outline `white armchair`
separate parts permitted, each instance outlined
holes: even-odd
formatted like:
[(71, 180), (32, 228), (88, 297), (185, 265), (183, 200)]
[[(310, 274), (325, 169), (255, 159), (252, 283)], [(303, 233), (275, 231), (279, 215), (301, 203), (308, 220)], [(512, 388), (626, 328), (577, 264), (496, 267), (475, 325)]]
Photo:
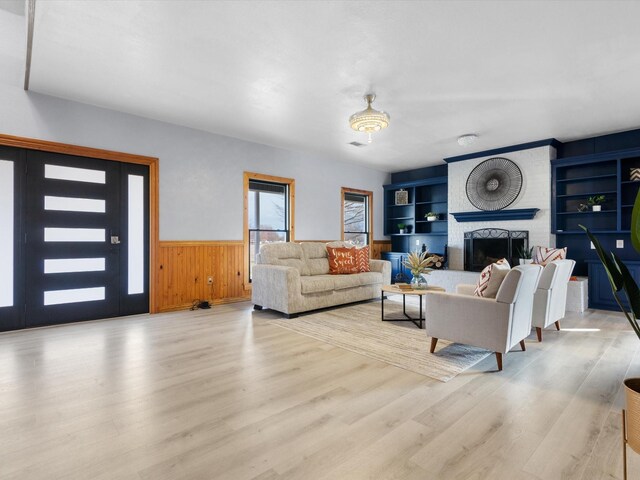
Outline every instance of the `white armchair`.
[(434, 353), (439, 338), (484, 348), (495, 352), (498, 370), (502, 370), (502, 356), (518, 343), (525, 350), (524, 340), (531, 332), (533, 302), (534, 294), (542, 268), (538, 265), (522, 265), (514, 268), (508, 273), (498, 291), (496, 298), (485, 298), (472, 295), (429, 292), (426, 296), (426, 320), (425, 324), (427, 335), (432, 336), (430, 353)]
[(565, 316), (568, 284), (575, 265), (575, 260), (559, 260), (550, 263), (545, 266), (542, 272), (538, 286), (534, 296), (533, 315), (532, 323), (536, 330), (538, 341), (542, 342), (542, 330), (553, 323), (555, 323), (556, 329), (560, 331), (560, 325), (559, 320)]

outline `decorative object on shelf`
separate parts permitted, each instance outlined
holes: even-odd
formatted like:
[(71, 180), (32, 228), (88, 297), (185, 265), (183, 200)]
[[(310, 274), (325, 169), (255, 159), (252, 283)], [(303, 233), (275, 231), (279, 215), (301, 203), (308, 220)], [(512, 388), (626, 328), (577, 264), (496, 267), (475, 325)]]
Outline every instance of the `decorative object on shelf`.
[(424, 274), (429, 274), (431, 270), (429, 267), (433, 260), (433, 256), (429, 256), (428, 252), (423, 252), (413, 251), (408, 254), (406, 258), (401, 264), (410, 270), (413, 277), (410, 283), (413, 288), (418, 290), (427, 288), (427, 282), (423, 275)]
[(410, 234), (411, 234), (413, 229), (413, 225), (409, 224), (405, 225), (405, 233)]
[(368, 143), (372, 143), (372, 133), (379, 131), (387, 127), (390, 122), (390, 117), (386, 112), (373, 109), (371, 105), (376, 98), (375, 94), (368, 94), (364, 96), (364, 98), (368, 105), (366, 109), (350, 116), (349, 121), (351, 128), (357, 131), (363, 132), (368, 134)]
[(404, 189), (401, 189), (395, 192), (395, 204), (398, 205), (407, 205), (408, 203), (408, 191)]
[(606, 197), (603, 195), (595, 195), (597, 196), (593, 196), (588, 199), (588, 203), (592, 208), (593, 211), (601, 211), (602, 207), (602, 204), (606, 201)]
[(399, 230), (399, 234), (403, 234), (405, 233), (405, 229), (406, 225), (403, 223), (398, 223), (397, 226)]
[[(579, 225), (587, 234), (607, 274), (613, 295), (616, 301), (636, 335), (640, 338), (640, 289), (624, 262), (614, 253), (607, 255), (597, 238), (586, 227)], [(637, 453), (640, 453), (640, 378), (629, 378), (624, 381), (625, 388), (626, 406), (622, 413), (623, 451), (623, 478), (627, 480), (627, 444)], [(631, 238), (634, 249), (640, 254), (640, 192), (638, 192), (634, 204), (631, 220)], [(630, 311), (625, 308), (620, 295), (621, 290), (625, 291)]]
[(517, 249), (518, 259), (520, 265), (530, 264), (533, 262), (533, 258), (532, 258), (534, 247), (527, 248), (523, 245)]
[(430, 222), (438, 220), (438, 214), (434, 212), (427, 212), (429, 213), (425, 214), (425, 218)]
[(481, 210), (488, 211), (502, 210), (513, 203), (520, 193), (523, 181), (522, 172), (514, 162), (506, 158), (496, 157), (482, 162), (473, 169), (467, 178), (466, 187), (467, 197), (473, 206)]
[(630, 180), (633, 181), (640, 181), (640, 168), (630, 168)]

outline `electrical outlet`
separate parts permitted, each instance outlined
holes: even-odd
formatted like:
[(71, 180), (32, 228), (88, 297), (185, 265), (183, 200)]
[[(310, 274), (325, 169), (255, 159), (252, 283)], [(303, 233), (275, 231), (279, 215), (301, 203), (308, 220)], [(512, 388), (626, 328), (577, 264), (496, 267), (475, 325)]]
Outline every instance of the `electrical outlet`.
[(590, 244), (590, 248), (593, 250), (595, 250), (595, 247), (593, 243), (591, 241)]
[(415, 244), (416, 242), (416, 246), (419, 246), (420, 244), (420, 243), (419, 239), (416, 239)]
[(624, 241), (623, 239), (620, 239), (616, 240), (616, 248), (620, 249), (623, 248), (624, 248)]
[(213, 283), (213, 278), (214, 277), (211, 276), (207, 277), (207, 283), (208, 285), (212, 285)]

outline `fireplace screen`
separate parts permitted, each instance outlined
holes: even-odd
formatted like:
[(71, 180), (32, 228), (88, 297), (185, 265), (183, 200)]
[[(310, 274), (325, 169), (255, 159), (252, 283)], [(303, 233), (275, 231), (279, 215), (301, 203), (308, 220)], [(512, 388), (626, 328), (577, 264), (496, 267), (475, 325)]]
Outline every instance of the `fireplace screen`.
[(519, 248), (528, 248), (528, 231), (513, 231), (502, 229), (490, 228), (465, 232), (464, 237), (464, 268), (468, 271), (480, 271), (486, 266), (505, 257), (512, 266), (517, 265)]

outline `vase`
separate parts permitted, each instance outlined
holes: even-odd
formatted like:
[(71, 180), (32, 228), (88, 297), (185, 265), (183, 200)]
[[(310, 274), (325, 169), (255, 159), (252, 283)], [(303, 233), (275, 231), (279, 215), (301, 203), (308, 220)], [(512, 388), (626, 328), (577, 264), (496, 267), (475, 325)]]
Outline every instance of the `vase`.
[(625, 479), (627, 478), (626, 451), (626, 445), (629, 445), (634, 452), (640, 453), (640, 378), (629, 378), (624, 381), (625, 391), (625, 410), (623, 410), (623, 455)]
[(519, 258), (519, 264), (522, 265), (527, 265), (532, 263), (533, 261), (533, 259), (529, 259)]
[(602, 205), (593, 205), (592, 207), (592, 211), (596, 212), (600, 212), (602, 207), (600, 206)]
[(411, 287), (415, 290), (423, 290), (427, 288), (427, 282), (425, 278), (420, 274), (416, 275), (413, 275), (413, 277), (410, 283)]

